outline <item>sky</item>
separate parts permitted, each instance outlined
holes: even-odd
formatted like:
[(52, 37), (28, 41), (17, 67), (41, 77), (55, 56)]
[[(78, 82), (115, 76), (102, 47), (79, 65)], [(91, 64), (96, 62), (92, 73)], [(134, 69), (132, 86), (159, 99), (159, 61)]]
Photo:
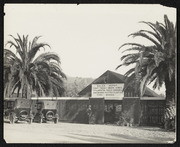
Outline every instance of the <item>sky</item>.
[[(31, 39), (36, 36), (42, 36), (39, 40), (39, 42), (47, 42), (51, 47), (52, 49), (46, 48), (45, 52), (54, 52), (58, 54), (61, 60), (61, 67), (64, 73), (70, 76), (77, 77), (85, 77), (96, 78), (103, 74), (105, 71), (109, 70), (123, 74), (130, 68), (128, 67), (123, 67), (115, 70), (117, 66), (121, 63), (120, 58), (122, 56), (122, 52), (118, 50), (121, 45), (127, 42), (137, 42), (147, 44), (151, 43), (146, 40), (141, 38), (138, 39), (130, 37), (128, 35), (141, 29), (150, 29), (144, 24), (138, 22), (142, 21), (146, 21), (155, 23), (157, 21), (164, 23), (164, 14), (166, 14), (171, 21), (175, 23), (176, 21), (176, 10), (177, 9), (154, 4), (82, 4), (78, 5), (74, 4), (6, 4), (4, 7), (5, 16), (4, 17), (4, 43), (12, 39), (9, 35), (17, 36), (17, 33), (21, 35), (29, 35), (30, 40)], [(44, 52), (43, 48), (39, 53)], [(6, 45), (5, 48), (9, 48)]]

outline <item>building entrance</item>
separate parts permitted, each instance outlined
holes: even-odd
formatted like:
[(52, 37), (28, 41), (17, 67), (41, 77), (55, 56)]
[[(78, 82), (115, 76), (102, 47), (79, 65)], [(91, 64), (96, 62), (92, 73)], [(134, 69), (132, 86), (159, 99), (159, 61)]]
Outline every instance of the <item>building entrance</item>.
[(92, 124), (103, 124), (104, 122), (104, 98), (89, 98), (89, 104), (91, 107), (91, 114), (89, 116), (89, 123)]

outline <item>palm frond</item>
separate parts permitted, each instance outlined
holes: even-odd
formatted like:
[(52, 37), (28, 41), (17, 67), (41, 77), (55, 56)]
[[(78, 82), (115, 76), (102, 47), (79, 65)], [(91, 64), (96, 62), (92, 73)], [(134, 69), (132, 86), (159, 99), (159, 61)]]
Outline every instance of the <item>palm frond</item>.
[(140, 23), (142, 23), (146, 24), (157, 34), (158, 38), (161, 38), (161, 36), (159, 32), (156, 27), (157, 27), (156, 24), (154, 24), (150, 22), (141, 21)]
[(18, 44), (17, 46), (13, 41), (6, 41), (8, 42), (4, 45), (6, 45), (10, 44), (10, 49), (13, 45), (15, 48), (18, 48)]
[(4, 49), (4, 55), (5, 55), (4, 59), (6, 62), (6, 58), (12, 57), (13, 58), (15, 62), (17, 62), (21, 64), (21, 60), (11, 51), (7, 49)]
[(53, 62), (52, 61), (49, 65), (50, 67), (51, 73), (56, 73), (60, 76), (65, 79), (67, 79), (66, 75), (61, 71), (63, 70), (61, 70), (59, 65)]
[(26, 40), (24, 35), (23, 34), (22, 39), (19, 34), (16, 35), (18, 36), (17, 43), (19, 43), (19, 45), (21, 49), (23, 57), (23, 60), (25, 60), (26, 52), (26, 46), (25, 48), (26, 44)]
[[(16, 44), (14, 42), (10, 41), (8, 41), (8, 44), (11, 44), (10, 47), (14, 46), (17, 52), (20, 56), (23, 61), (25, 57), (26, 56), (24, 56), (22, 47), (22, 43), (21, 40), (22, 42), (21, 37), (20, 40), (11, 35), (9, 36), (11, 37), (15, 40)], [(21, 36), (17, 36), (19, 37)]]
[(50, 73), (50, 69), (49, 64), (43, 61), (38, 61), (40, 62), (36, 62), (35, 66), (37, 66), (39, 71), (46, 71), (46, 72)]
[(136, 68), (132, 68), (128, 70), (124, 75), (126, 77), (127, 77), (132, 74), (134, 73), (135, 69)]
[(133, 58), (138, 57), (140, 56), (140, 53), (132, 53), (134, 54), (130, 53), (132, 54), (127, 54), (122, 56), (121, 59), (121, 61), (127, 58), (132, 58), (135, 57)]
[(143, 33), (147, 33), (152, 35), (160, 42), (158, 43), (162, 43), (161, 36), (160, 38), (159, 34), (146, 30), (141, 30), (138, 32)]
[(121, 64), (117, 66), (115, 70), (116, 70), (122, 66), (124, 65), (122, 64)]
[(158, 87), (159, 89), (159, 77), (157, 76), (153, 85), (153, 89), (156, 89)]
[(155, 82), (153, 81), (157, 78), (157, 74), (155, 72), (150, 78), (148, 84), (151, 84), (153, 82)]
[(165, 25), (167, 31), (171, 31), (171, 23), (168, 18), (167, 15), (164, 15), (164, 19)]
[[(155, 26), (157, 31), (158, 31), (161, 36), (162, 41), (164, 41), (167, 39), (166, 34), (166, 30), (164, 26), (163, 26), (158, 22), (157, 21)], [(164, 44), (163, 42), (161, 43)]]
[(63, 83), (63, 80), (62, 79), (59, 75), (55, 73), (51, 73), (51, 75), (49, 76), (51, 79), (55, 79), (58, 83), (59, 81), (59, 85), (60, 87)]
[(125, 43), (119, 47), (119, 51), (122, 47), (127, 46), (131, 46), (129, 45), (133, 46), (142, 47), (143, 48), (145, 46), (137, 43)]
[(43, 36), (37, 36), (35, 37), (34, 38), (30, 47), (31, 49), (35, 47), (37, 43), (37, 40), (41, 37)]
[(139, 52), (144, 50), (146, 48), (136, 47), (132, 47), (127, 49), (123, 51), (122, 52), (122, 53), (132, 51), (138, 51)]
[(137, 53), (136, 55), (133, 54), (128, 56), (123, 60), (123, 64), (125, 64), (123, 65), (131, 63), (132, 64), (137, 62), (140, 57)]
[(48, 44), (44, 43), (40, 43), (40, 44), (35, 45), (37, 46), (33, 46), (33, 49), (32, 47), (28, 53), (29, 62), (31, 62), (35, 56), (36, 54), (40, 49), (40, 48), (44, 48), (45, 50), (45, 46), (49, 46), (50, 47)]
[(46, 52), (48, 53), (44, 53), (37, 57), (33, 62), (33, 63), (41, 61), (48, 61), (53, 60), (59, 63), (60, 63), (60, 59), (58, 55), (54, 53), (50, 52)]
[(141, 32), (135, 32), (137, 33), (133, 33), (128, 36), (138, 37), (139, 36), (145, 38), (149, 40), (156, 45), (158, 50), (162, 51), (162, 49), (160, 43), (159, 43), (154, 39), (146, 34)]

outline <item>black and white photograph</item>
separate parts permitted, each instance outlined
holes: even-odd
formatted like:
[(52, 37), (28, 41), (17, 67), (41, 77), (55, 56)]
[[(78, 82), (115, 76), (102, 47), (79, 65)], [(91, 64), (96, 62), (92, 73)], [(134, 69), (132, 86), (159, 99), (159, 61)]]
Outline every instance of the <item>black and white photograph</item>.
[(4, 29), (3, 74), (3, 137), (6, 143), (15, 143), (70, 144), (74, 143), (97, 144), (173, 144), (177, 142), (177, 118), (176, 114), (177, 106), (177, 17), (177, 12), (176, 8), (165, 6), (158, 4), (44, 4), (33, 4), (9, 3), (4, 5)]

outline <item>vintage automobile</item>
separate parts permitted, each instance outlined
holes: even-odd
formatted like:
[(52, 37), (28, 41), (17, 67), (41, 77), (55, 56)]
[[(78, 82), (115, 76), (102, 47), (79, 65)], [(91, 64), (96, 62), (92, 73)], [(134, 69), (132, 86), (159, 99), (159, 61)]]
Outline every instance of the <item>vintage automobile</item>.
[(58, 102), (56, 101), (46, 100), (42, 101), (43, 100), (39, 101), (36, 104), (37, 113), (35, 115), (34, 120), (35, 122), (39, 122), (39, 123), (51, 121), (51, 122), (58, 123), (59, 117), (59, 116), (57, 112), (57, 108)]
[(7, 98), (5, 99), (4, 100), (4, 119), (8, 119), (9, 120), (11, 124), (15, 123), (19, 121), (27, 121), (28, 123), (32, 123), (33, 119), (33, 114), (30, 112), (32, 112), (31, 108), (32, 100), (28, 99), (18, 98)]

